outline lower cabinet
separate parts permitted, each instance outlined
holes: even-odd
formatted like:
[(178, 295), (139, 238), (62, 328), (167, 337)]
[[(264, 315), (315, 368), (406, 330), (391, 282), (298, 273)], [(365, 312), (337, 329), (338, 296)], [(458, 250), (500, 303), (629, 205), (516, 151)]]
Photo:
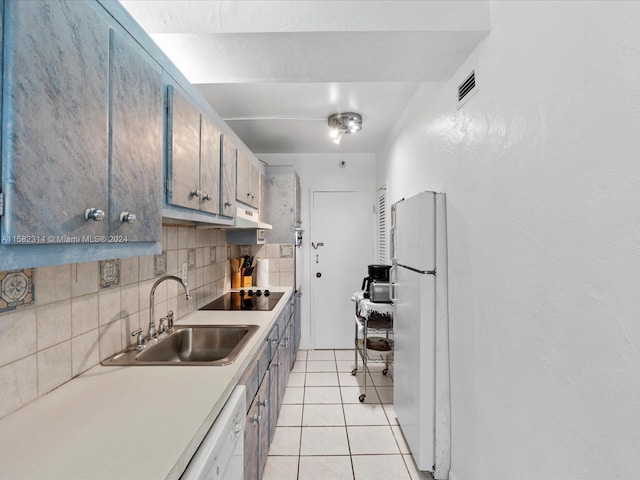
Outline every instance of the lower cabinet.
[(288, 381), (291, 368), (291, 364), (290, 341), (291, 337), (290, 328), (290, 324), (287, 320), (286, 326), (283, 328), (284, 332), (280, 340), (279, 348), (278, 371), (278, 401), (277, 410), (280, 411), (283, 399)]
[(279, 370), (280, 372), (279, 361), (279, 351), (276, 351), (275, 355), (272, 360), (269, 370), (270, 376), (270, 403), (271, 407), (269, 413), (269, 443), (273, 442), (273, 437), (275, 433), (275, 429), (279, 413), (278, 402), (279, 391), (278, 386)]
[(259, 436), (259, 428), (260, 424), (259, 413), (258, 397), (256, 397), (247, 413), (244, 434), (244, 478), (254, 480), (258, 478), (259, 446), (260, 437)]
[(247, 413), (245, 424), (244, 443), (244, 478), (254, 480), (261, 478), (267, 458), (270, 441), (269, 433), (270, 409), (269, 411), (270, 401), (269, 397), (270, 391), (269, 373), (267, 371)]
[(257, 422), (259, 426), (258, 439), (258, 478), (259, 480), (262, 476), (267, 459), (270, 444), (269, 427), (270, 408), (269, 391), (270, 382), (269, 381), (270, 375), (268, 371), (264, 377), (256, 399), (258, 402), (258, 415)]
[(274, 326), (264, 340), (264, 344), (253, 360), (242, 378), (241, 383), (247, 386), (247, 405), (250, 405), (246, 417), (244, 445), (245, 451), (244, 480), (260, 480), (262, 476), (267, 459), (269, 447), (273, 439), (277, 422), (292, 364), (292, 335), (289, 310), (285, 308), (276, 321)]
[(295, 358), (300, 347), (301, 337), (301, 297), (302, 293), (299, 289), (294, 295), (295, 299), (294, 302), (294, 310), (293, 325), (295, 326), (294, 331), (294, 358)]

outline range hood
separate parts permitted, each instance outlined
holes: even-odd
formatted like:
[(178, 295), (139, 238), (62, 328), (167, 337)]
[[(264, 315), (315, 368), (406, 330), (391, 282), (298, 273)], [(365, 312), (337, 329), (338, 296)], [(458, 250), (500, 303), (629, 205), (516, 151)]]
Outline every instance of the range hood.
[(259, 220), (259, 214), (257, 210), (250, 207), (246, 207), (238, 205), (237, 207), (234, 226), (236, 228), (252, 229), (271, 230), (273, 226)]

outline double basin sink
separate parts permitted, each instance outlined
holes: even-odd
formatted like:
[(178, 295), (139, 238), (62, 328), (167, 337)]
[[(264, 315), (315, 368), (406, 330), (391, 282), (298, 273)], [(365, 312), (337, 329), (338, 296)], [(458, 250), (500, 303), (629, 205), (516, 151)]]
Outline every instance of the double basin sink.
[(143, 350), (138, 350), (135, 344), (130, 346), (102, 362), (103, 366), (118, 366), (179, 365), (191, 366), (195, 365), (222, 366), (231, 364), (237, 357), (258, 328), (258, 325), (177, 325), (174, 331), (155, 342), (150, 342)]

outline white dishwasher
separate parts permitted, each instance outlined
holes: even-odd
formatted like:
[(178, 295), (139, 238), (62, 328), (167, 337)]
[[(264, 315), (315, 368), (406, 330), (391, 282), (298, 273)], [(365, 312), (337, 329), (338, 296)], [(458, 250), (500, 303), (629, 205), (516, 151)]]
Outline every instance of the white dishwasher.
[(238, 385), (233, 392), (195, 453), (180, 480), (243, 480), (244, 474), (244, 428), (246, 412), (246, 390), (244, 385)]

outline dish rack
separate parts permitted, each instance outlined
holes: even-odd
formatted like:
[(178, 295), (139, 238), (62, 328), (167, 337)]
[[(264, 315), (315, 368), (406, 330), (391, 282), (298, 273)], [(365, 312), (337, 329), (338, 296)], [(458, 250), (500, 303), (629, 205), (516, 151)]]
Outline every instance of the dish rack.
[(359, 394), (359, 401), (364, 402), (366, 395), (367, 383), (368, 363), (384, 363), (383, 375), (387, 375), (393, 356), (393, 339), (389, 337), (393, 336), (393, 304), (375, 303), (364, 298), (363, 292), (356, 292), (351, 298), (355, 303), (355, 367), (350, 373), (355, 376), (358, 370), (358, 356), (362, 361), (364, 374), (364, 393)]

